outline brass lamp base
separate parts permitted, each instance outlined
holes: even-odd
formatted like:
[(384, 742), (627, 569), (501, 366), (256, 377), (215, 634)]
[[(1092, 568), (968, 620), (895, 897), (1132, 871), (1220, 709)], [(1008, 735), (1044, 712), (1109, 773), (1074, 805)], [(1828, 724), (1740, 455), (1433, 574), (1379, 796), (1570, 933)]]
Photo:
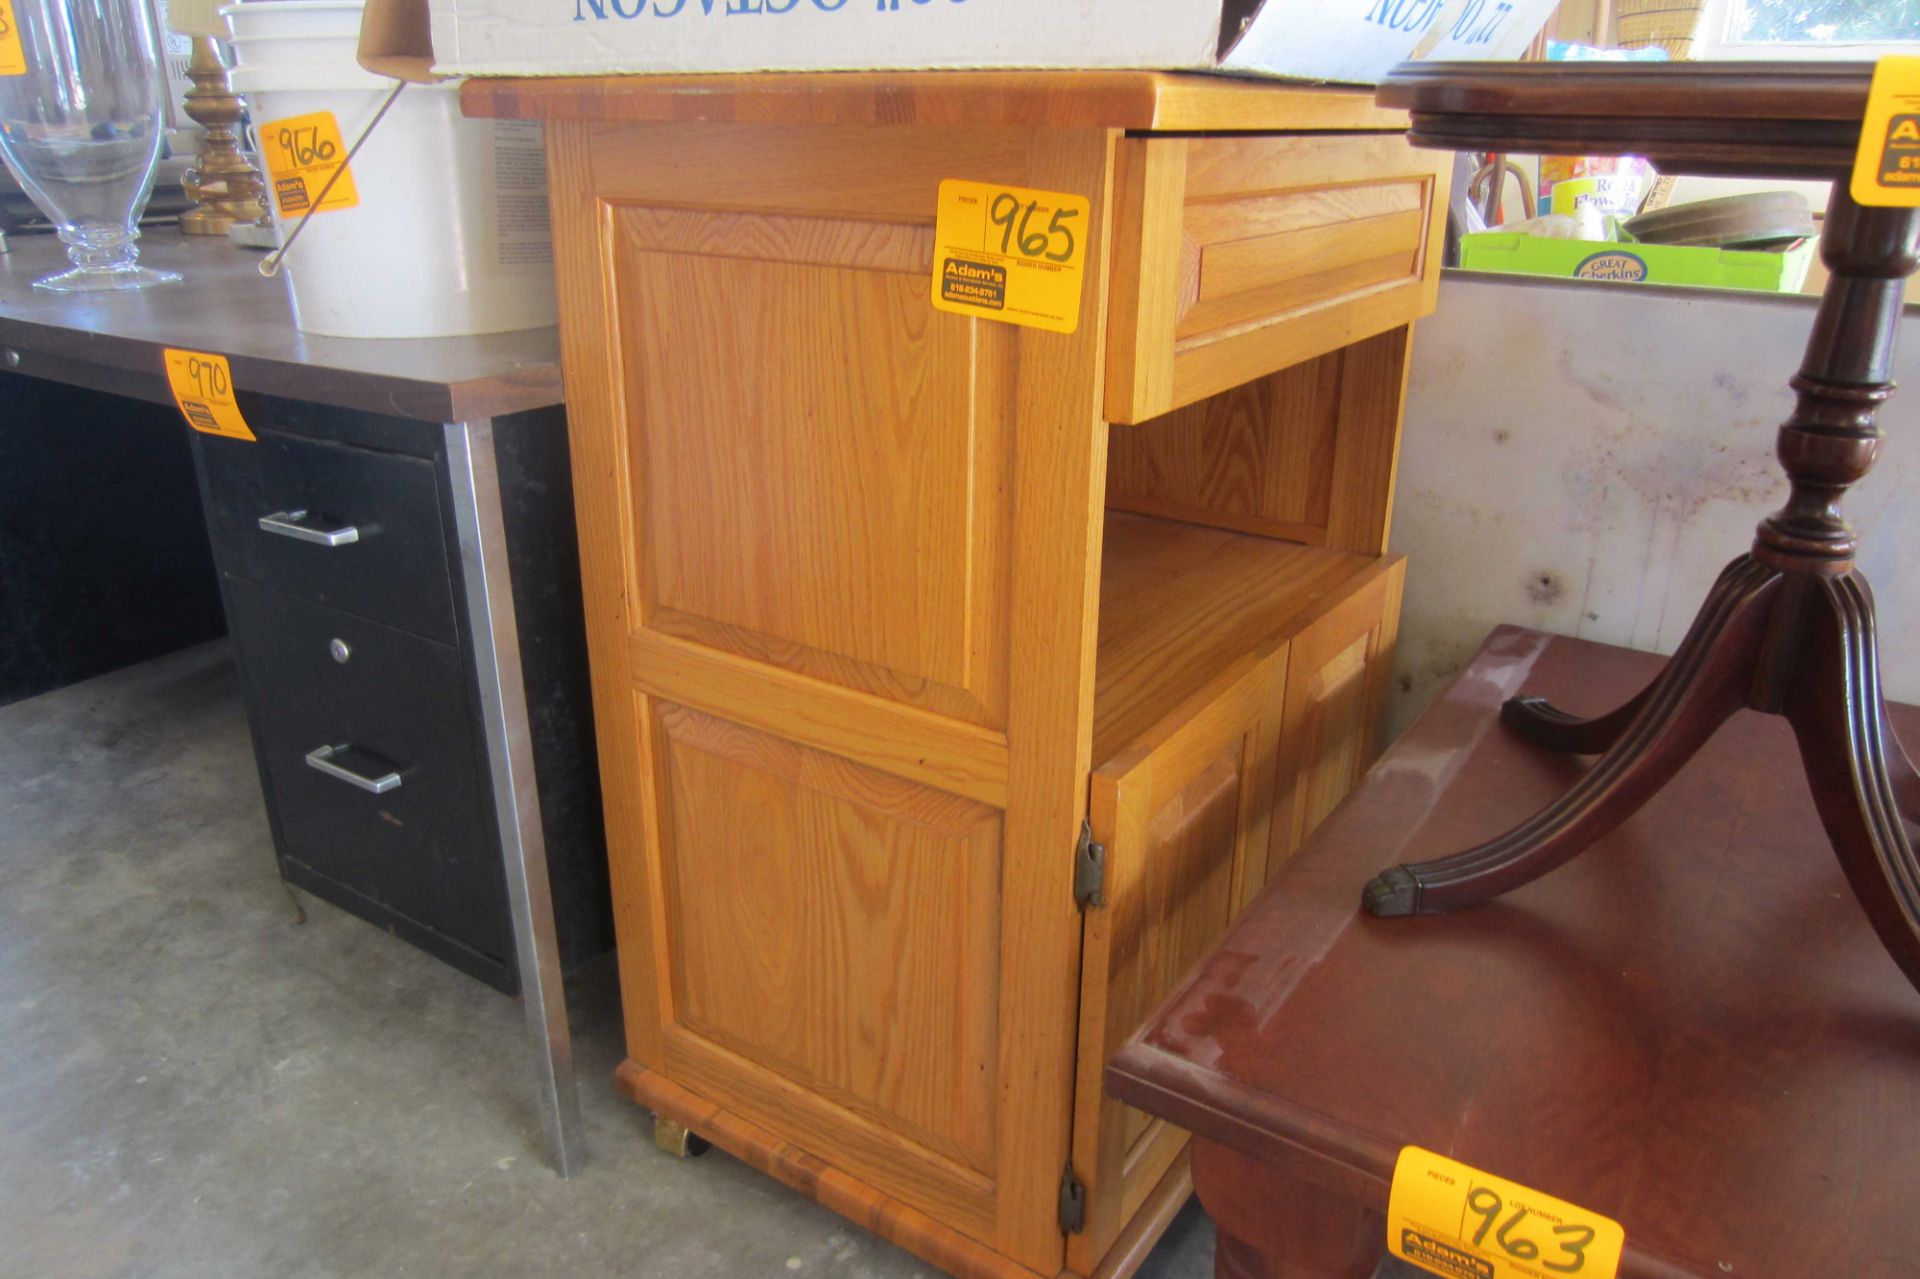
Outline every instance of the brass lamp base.
[(214, 37), (196, 34), (192, 38), (192, 58), (186, 71), (194, 86), (185, 97), (186, 114), (205, 129), (205, 141), (194, 168), (182, 180), (183, 191), (197, 204), (178, 219), (182, 231), (188, 235), (224, 236), (233, 225), (268, 224), (263, 181), (247, 157), (239, 151), (237, 127), (245, 111), (241, 100), (232, 92), (226, 66)]

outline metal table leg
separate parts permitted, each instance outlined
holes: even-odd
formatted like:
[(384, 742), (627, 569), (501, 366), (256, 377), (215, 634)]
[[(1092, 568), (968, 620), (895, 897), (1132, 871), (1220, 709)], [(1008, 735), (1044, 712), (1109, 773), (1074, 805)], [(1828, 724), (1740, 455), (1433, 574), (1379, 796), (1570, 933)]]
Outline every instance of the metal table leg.
[(491, 419), (443, 426), (497, 825), (503, 852), (517, 962), (534, 1061), (537, 1103), (550, 1162), (561, 1178), (572, 1177), (586, 1159), (535, 771), (500, 495)]

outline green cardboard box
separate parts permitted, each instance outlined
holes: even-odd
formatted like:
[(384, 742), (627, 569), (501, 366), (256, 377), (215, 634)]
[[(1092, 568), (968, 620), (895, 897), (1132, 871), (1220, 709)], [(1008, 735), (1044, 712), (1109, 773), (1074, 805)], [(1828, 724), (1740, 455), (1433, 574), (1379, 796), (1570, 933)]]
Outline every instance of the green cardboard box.
[(1811, 238), (1784, 252), (1778, 252), (1537, 238), (1520, 232), (1495, 232), (1465, 234), (1461, 240), (1461, 268), (1470, 270), (1598, 280), (1742, 289), (1775, 292), (1797, 292), (1803, 283), (1817, 247)]

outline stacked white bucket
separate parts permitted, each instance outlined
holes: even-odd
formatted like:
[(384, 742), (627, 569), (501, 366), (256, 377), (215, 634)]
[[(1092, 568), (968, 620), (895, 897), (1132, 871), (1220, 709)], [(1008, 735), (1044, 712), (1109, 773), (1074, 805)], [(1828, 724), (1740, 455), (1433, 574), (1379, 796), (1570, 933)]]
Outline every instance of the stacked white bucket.
[[(472, 335), (545, 326), (556, 322), (551, 243), (547, 225), (544, 158), (539, 124), (463, 119), (456, 84), (408, 85), (352, 160), (350, 170), (358, 204), (313, 215), (285, 258), (300, 330), (340, 337), (399, 338)], [(373, 119), (396, 82), (364, 71), (355, 60), (363, 0), (248, 0), (221, 10), (231, 29), (235, 61), (233, 88), (248, 101), (256, 136), (271, 135), (278, 122), (328, 111), (337, 123), (343, 155)], [(301, 219), (302, 209), (282, 207), (269, 174), (269, 202), (284, 241)]]

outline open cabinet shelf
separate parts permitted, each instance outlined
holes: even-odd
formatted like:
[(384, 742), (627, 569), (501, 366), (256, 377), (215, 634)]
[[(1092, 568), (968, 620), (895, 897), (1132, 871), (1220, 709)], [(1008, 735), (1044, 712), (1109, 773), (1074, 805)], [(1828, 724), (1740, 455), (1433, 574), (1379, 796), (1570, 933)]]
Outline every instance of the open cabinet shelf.
[(1105, 520), (1091, 757), (1098, 768), (1241, 658), (1268, 654), (1320, 619), (1368, 581), (1389, 570), (1390, 561), (1144, 515), (1109, 510)]

